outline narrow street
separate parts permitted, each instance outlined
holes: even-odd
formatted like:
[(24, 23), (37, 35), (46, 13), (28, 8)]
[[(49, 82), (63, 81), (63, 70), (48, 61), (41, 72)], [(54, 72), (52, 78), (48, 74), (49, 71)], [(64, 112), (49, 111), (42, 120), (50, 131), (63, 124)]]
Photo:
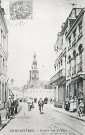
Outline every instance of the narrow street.
[[(35, 104), (35, 108), (28, 112), (28, 110), (27, 103), (20, 103), (20, 106), (22, 106), (22, 110), (16, 115), (14, 117), (0, 132), (0, 135), (31, 135), (83, 135), (83, 133), (81, 133), (81, 128), (85, 134), (85, 126), (84, 122), (78, 121), (80, 120), (73, 119), (60, 113), (54, 111), (49, 108), (49, 104), (46, 104), (45, 103), (43, 112), (44, 113), (40, 114), (37, 104)], [(79, 127), (79, 130), (76, 130), (76, 126)]]

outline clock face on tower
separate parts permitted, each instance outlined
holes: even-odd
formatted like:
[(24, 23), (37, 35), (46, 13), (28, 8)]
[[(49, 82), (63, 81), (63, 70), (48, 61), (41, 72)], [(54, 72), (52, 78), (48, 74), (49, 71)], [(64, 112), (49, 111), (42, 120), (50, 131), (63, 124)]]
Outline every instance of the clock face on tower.
[(37, 70), (33, 70), (32, 75), (32, 77), (37, 79), (38, 77), (38, 71)]
[(39, 73), (37, 65), (36, 55), (34, 53), (34, 59), (33, 60), (32, 67), (33, 67), (31, 71), (32, 71), (31, 74), (32, 79), (35, 80), (39, 80)]

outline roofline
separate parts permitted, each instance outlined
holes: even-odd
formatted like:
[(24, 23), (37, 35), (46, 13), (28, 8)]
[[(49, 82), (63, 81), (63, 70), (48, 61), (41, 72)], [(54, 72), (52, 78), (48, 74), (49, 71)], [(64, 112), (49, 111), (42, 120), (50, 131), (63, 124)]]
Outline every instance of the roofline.
[(83, 15), (85, 11), (85, 8), (81, 8), (81, 10), (77, 17), (75, 21), (68, 31), (66, 35), (67, 38), (70, 32), (77, 23), (78, 22), (80, 17), (82, 16), (80, 15)]

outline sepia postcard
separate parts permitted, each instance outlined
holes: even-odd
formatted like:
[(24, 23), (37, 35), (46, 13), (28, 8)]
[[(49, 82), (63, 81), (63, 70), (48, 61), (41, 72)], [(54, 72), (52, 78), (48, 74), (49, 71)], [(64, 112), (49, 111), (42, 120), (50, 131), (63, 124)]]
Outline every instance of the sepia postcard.
[(0, 0), (0, 135), (85, 135), (85, 64), (85, 13), (85, 0), (22, 0)]

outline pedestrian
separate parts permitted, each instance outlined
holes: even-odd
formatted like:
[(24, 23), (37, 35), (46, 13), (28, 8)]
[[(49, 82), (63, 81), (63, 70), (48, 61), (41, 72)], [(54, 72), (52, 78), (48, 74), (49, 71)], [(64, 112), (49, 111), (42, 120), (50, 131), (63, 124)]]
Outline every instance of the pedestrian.
[(6, 120), (8, 118), (9, 120), (11, 113), (11, 98), (9, 97), (6, 103)]
[(71, 96), (70, 102), (70, 106), (69, 111), (73, 111), (74, 107), (74, 100)]
[(78, 116), (82, 116), (83, 115), (84, 105), (83, 101), (81, 100), (80, 100), (78, 108), (77, 107)]
[(11, 114), (13, 117), (14, 113), (14, 101), (15, 100), (11, 99)]
[(43, 101), (41, 97), (38, 102), (38, 104), (40, 112), (41, 114), (41, 110), (43, 110), (44, 101)]
[(17, 113), (18, 101), (16, 99), (14, 102), (15, 112), (16, 115)]
[(28, 111), (30, 111), (32, 107), (32, 101), (30, 97), (27, 102), (28, 106)]
[(70, 103), (69, 104), (69, 100), (70, 99), (66, 98), (65, 103), (65, 110), (68, 111), (69, 111)]
[(74, 100), (73, 111), (75, 112), (77, 110), (78, 102), (77, 98), (74, 96)]

